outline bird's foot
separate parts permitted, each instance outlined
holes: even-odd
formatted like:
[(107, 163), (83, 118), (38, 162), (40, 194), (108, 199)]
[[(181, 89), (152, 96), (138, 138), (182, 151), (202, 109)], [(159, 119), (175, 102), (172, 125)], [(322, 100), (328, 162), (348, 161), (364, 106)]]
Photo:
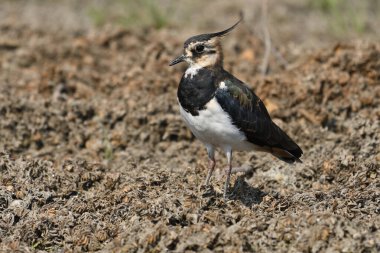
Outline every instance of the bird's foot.
[(224, 189), (223, 196), (223, 197), (225, 201), (226, 201), (232, 198), (233, 196), (234, 195), (232, 190), (229, 185), (227, 187), (226, 184)]
[(216, 193), (212, 185), (203, 185), (200, 187), (200, 191), (202, 191), (202, 197), (210, 197), (215, 195)]
[(225, 191), (223, 194), (223, 196), (224, 200), (228, 200), (232, 195), (232, 194)]

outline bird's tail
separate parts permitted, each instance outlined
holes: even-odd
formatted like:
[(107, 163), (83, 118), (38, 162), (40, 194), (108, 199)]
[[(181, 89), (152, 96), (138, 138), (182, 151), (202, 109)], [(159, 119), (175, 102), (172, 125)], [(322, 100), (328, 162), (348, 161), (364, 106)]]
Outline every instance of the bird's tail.
[(275, 124), (273, 125), (277, 128), (278, 138), (278, 143), (275, 144), (277, 145), (272, 146), (271, 151), (272, 155), (273, 155), (283, 161), (288, 163), (292, 163), (296, 162), (303, 163), (300, 159), (303, 153), (302, 149), (280, 128), (276, 125)]

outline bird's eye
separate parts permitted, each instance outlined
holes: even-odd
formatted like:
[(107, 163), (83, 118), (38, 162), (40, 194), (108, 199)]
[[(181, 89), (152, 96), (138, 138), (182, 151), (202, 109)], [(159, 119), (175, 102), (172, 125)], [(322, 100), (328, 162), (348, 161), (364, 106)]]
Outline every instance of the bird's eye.
[(198, 53), (199, 53), (203, 52), (204, 48), (204, 46), (202, 45), (197, 45), (196, 48), (195, 48)]

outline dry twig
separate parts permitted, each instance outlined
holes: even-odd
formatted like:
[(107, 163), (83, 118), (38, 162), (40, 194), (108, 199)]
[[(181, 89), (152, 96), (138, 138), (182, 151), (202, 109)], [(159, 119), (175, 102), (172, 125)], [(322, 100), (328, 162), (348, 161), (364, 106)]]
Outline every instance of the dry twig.
[(267, 6), (268, 6), (267, 0), (262, 0), (262, 24), (264, 33), (264, 37), (265, 51), (264, 56), (261, 67), (261, 71), (263, 75), (267, 74), (268, 68), (269, 60), (271, 49), (271, 41), (269, 32), (268, 28), (267, 19), (267, 14), (268, 10)]

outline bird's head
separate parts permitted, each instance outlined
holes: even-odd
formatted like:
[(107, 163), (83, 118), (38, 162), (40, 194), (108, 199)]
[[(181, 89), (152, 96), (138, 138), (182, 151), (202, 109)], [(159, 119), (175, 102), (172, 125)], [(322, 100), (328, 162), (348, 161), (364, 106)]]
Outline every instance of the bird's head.
[(176, 58), (170, 62), (169, 66), (172, 66), (178, 63), (185, 61), (191, 66), (208, 67), (218, 66), (222, 66), (223, 62), (223, 54), (220, 39), (224, 36), (231, 31), (241, 22), (242, 18), (229, 28), (220, 32), (205, 34), (198, 35), (191, 37), (185, 41), (183, 54)]

